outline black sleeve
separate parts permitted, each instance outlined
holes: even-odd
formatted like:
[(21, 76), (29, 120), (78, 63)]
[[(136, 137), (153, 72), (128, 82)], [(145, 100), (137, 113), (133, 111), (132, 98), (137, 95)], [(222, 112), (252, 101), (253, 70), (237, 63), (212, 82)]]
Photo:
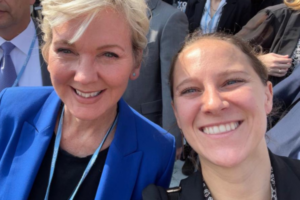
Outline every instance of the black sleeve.
[(250, 0), (244, 0), (241, 2), (243, 2), (240, 12), (240, 16), (238, 20), (239, 20), (238, 23), (239, 26), (235, 33), (236, 33), (241, 30), (243, 26), (245, 26), (250, 19), (251, 19), (252, 5)]
[(159, 186), (156, 186), (152, 184), (148, 186), (143, 190), (142, 194), (143, 200), (169, 200), (168, 195), (165, 189)]

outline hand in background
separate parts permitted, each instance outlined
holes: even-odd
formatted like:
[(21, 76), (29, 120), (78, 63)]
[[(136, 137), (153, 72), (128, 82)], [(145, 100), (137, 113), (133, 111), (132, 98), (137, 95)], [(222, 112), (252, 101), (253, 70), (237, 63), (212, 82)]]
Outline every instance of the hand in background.
[(269, 53), (267, 54), (266, 54), (259, 56), (260, 61), (266, 66), (268, 70), (268, 74), (272, 76), (280, 77), (285, 76), (292, 63), (292, 59), (287, 55), (281, 55), (273, 53)]

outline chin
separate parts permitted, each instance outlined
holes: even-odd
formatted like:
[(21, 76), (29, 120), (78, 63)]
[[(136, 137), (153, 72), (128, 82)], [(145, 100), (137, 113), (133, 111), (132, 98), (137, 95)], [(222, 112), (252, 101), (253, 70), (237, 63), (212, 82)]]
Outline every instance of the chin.
[(101, 116), (101, 113), (100, 112), (96, 112), (96, 110), (95, 109), (91, 109), (85, 108), (79, 107), (81, 108), (69, 108), (70, 114), (74, 117), (81, 120), (88, 121), (94, 120), (100, 117), (98, 116)]
[(215, 165), (226, 168), (233, 168), (241, 164), (247, 158), (246, 153), (240, 150), (223, 150), (219, 152), (212, 152), (211, 151), (210, 158), (207, 157), (207, 159)]

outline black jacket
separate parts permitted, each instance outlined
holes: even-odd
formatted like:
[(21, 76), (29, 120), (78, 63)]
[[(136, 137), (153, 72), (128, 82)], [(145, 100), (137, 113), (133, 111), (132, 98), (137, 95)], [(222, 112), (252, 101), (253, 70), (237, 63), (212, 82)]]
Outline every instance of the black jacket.
[[(273, 167), (276, 185), (277, 195), (278, 200), (296, 200), (300, 199), (300, 161), (274, 155), (275, 154), (269, 153), (272, 167)], [(203, 180), (201, 170), (200, 170), (195, 173), (187, 178), (181, 181), (180, 185), (181, 189), (177, 198), (170, 198), (170, 194), (167, 194), (163, 188), (157, 186), (151, 185), (146, 188), (143, 192), (143, 200), (171, 200), (175, 199), (182, 200), (203, 200)]]
[[(300, 38), (300, 11), (296, 11), (289, 8), (284, 5), (286, 4), (281, 4), (275, 6), (269, 7), (261, 11), (248, 22), (239, 33), (235, 34), (239, 37), (253, 44), (262, 46), (264, 51), (271, 52), (282, 55), (288, 55), (291, 57), (293, 53)], [(275, 85), (286, 77), (272, 77), (271, 75), (270, 79), (274, 85)]]
[[(251, 17), (251, 1), (249, 0), (227, 0), (227, 4), (223, 7), (223, 10), (222, 15), (219, 22), (217, 30), (220, 31), (233, 34), (237, 33), (248, 21)], [(200, 24), (202, 16), (204, 11), (206, 0), (188, 0), (188, 3), (185, 12), (188, 18), (189, 24), (189, 31), (192, 32), (201, 26), (200, 25)]]
[(268, 7), (283, 3), (283, 0), (251, 0), (252, 2), (252, 17), (259, 12), (259, 11)]

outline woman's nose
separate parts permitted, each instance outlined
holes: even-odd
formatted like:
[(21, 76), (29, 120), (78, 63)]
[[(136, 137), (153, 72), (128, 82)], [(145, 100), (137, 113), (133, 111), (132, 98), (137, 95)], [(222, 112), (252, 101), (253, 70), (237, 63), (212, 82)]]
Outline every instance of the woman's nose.
[(229, 105), (229, 103), (225, 100), (223, 98), (220, 92), (216, 89), (209, 89), (205, 91), (204, 92), (202, 96), (202, 108), (201, 108), (203, 112), (208, 113), (217, 114), (221, 112), (222, 110), (226, 109)]
[(88, 84), (94, 82), (96, 82), (98, 79), (98, 75), (96, 67), (92, 58), (84, 57), (80, 59), (77, 66), (76, 65), (75, 72), (74, 81), (78, 82), (82, 84)]

